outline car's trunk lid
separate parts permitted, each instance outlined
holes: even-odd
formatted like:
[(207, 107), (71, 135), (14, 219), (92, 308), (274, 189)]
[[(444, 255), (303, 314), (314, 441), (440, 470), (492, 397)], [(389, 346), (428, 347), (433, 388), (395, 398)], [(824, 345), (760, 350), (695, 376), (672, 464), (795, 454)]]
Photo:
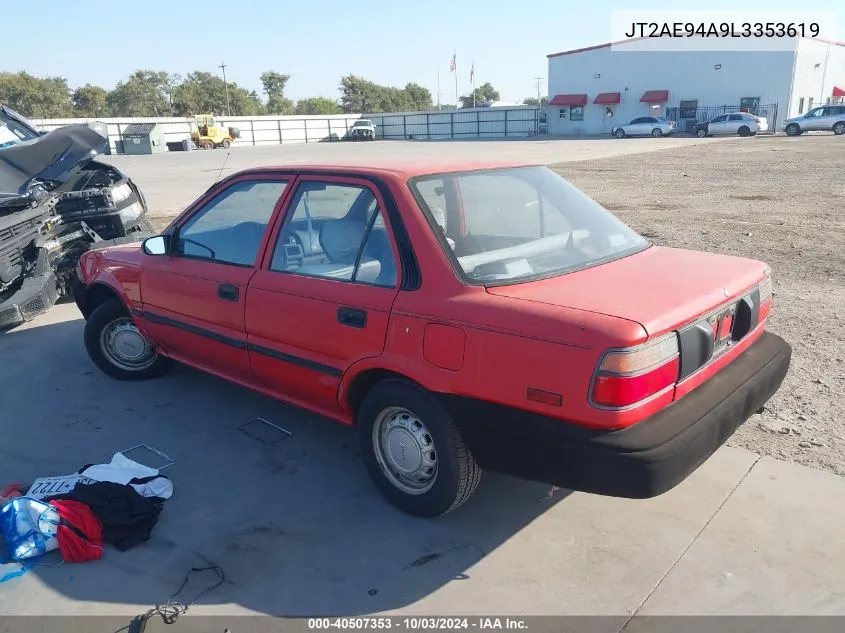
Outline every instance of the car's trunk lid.
[(765, 263), (748, 259), (680, 249), (653, 246), (643, 251), (615, 261), (572, 273), (537, 281), (490, 287), (487, 292), (496, 295), (590, 311), (638, 322), (651, 337), (676, 329), (739, 297), (762, 279), (767, 268)]

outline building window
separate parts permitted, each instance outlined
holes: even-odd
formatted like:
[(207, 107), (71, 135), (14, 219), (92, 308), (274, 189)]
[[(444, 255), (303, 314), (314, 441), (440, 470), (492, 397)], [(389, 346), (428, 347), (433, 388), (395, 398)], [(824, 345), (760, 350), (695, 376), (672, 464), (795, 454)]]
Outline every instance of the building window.
[(559, 115), (560, 119), (566, 119), (566, 110), (565, 108), (561, 108), (559, 112)]
[(805, 101), (804, 97), (799, 98), (798, 110), (798, 114), (803, 114), (804, 108), (804, 101)]
[(583, 121), (584, 111), (584, 106), (575, 106), (570, 109), (570, 120), (575, 121)]
[(756, 114), (759, 106), (760, 97), (746, 97), (741, 99), (740, 106), (740, 111), (753, 114)]
[(698, 108), (698, 100), (681, 100), (679, 108), (679, 118), (684, 119), (696, 119), (696, 112)]

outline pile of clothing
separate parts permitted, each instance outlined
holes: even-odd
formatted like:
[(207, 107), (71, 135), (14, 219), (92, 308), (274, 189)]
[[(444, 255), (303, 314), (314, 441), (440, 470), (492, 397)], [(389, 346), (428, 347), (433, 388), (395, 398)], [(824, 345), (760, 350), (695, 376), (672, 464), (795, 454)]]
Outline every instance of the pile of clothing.
[(88, 464), (72, 475), (35, 480), (25, 495), (21, 486), (8, 486), (3, 491), (3, 505), (0, 509), (0, 535), (2, 539), (0, 550), (0, 563), (19, 562), (26, 568), (34, 559), (57, 548), (65, 562), (84, 562), (102, 558), (106, 542), (120, 551), (125, 551), (148, 540), (166, 502), (173, 494), (172, 481), (157, 470), (130, 460), (121, 453), (116, 453), (108, 464)]

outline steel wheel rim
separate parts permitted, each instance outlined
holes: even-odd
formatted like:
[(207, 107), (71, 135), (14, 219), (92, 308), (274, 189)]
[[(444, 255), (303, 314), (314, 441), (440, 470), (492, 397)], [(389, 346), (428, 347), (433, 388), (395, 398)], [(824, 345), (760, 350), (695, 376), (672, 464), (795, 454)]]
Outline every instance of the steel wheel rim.
[(405, 493), (413, 495), (420, 495), (429, 491), (436, 481), (438, 470), (437, 454), (432, 434), (416, 415), (401, 407), (389, 407), (382, 410), (377, 417), (373, 427), (372, 440), (376, 459), (383, 473), (393, 486)]
[(112, 321), (104, 327), (100, 335), (100, 346), (103, 353), (109, 361), (115, 366), (126, 371), (142, 371), (153, 365), (157, 358), (157, 353), (131, 319), (127, 317), (122, 317)]

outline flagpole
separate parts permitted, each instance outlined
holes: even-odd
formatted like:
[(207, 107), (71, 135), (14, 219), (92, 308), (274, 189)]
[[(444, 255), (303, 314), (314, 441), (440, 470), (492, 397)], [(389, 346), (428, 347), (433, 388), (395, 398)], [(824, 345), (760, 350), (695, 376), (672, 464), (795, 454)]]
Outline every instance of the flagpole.
[(440, 88), (440, 76), (439, 69), (438, 67), (437, 76), (437, 108), (438, 112), (441, 108), (440, 107), (440, 97), (441, 93)]
[(455, 94), (456, 110), (459, 106), (458, 105), (459, 101), (458, 94), (458, 78), (457, 67), (455, 63)]
[(471, 77), (472, 81), (473, 101), (473, 108), (477, 107), (476, 106), (476, 101), (475, 80), (474, 65), (474, 61), (473, 59), (472, 66)]

